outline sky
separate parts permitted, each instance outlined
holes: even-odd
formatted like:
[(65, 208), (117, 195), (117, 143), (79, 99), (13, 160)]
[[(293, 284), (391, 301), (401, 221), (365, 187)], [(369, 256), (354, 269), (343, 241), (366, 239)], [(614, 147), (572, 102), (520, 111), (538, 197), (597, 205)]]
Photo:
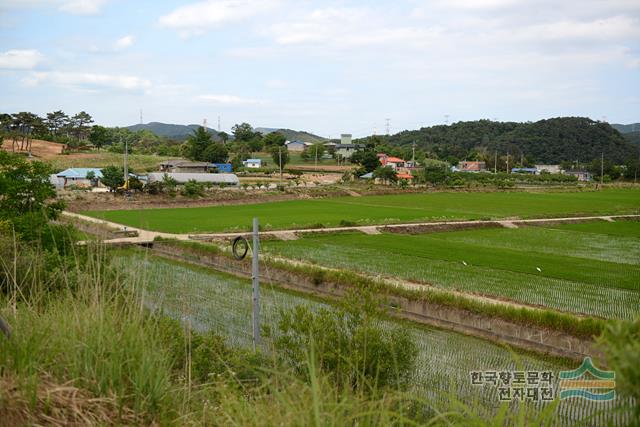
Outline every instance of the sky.
[(139, 123), (141, 109), (144, 122), (201, 123), (206, 118), (210, 127), (228, 131), (236, 123), (247, 122), (256, 127), (292, 128), (333, 138), (344, 132), (362, 136), (391, 132), (465, 120), (534, 121), (557, 116), (585, 116), (614, 123), (640, 122), (640, 0), (430, 0), (363, 1), (231, 0), (180, 1), (124, 0), (0, 0), (0, 112), (31, 111), (42, 115), (60, 109), (70, 114), (85, 110), (102, 126), (123, 126)]

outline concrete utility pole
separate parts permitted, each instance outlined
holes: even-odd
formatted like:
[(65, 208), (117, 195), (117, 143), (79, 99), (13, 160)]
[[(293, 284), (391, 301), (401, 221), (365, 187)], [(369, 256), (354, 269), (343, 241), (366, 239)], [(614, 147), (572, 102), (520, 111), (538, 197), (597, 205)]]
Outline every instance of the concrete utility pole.
[(498, 154), (496, 150), (495, 154), (494, 165), (494, 174), (498, 173), (497, 172), (497, 162)]
[(412, 167), (415, 167), (415, 139), (412, 144)]
[[(126, 139), (125, 141), (124, 163), (124, 186), (127, 191), (128, 189), (128, 181), (129, 179), (128, 174), (129, 176), (128, 169), (128, 142)], [(120, 137), (120, 142), (122, 142), (122, 137)]]
[(390, 134), (390, 118), (387, 118), (385, 119), (386, 123), (386, 135), (389, 136)]
[(603, 185), (604, 167), (604, 154), (602, 151), (601, 158), (601, 186)]
[(282, 150), (281, 152), (282, 147), (280, 145), (279, 148), (279, 164), (280, 178), (280, 182), (282, 185), (283, 178), (282, 159)]
[(252, 294), (253, 310), (252, 315), (253, 337), (253, 347), (255, 353), (260, 345), (260, 299), (259, 276), (259, 222), (258, 218), (253, 218), (253, 237), (252, 260)]

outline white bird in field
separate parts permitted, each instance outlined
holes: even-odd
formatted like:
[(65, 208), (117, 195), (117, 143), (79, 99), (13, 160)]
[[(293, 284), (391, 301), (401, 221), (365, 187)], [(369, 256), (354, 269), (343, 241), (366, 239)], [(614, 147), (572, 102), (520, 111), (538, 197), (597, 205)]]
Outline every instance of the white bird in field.
[(464, 261), (462, 261), (463, 265), (467, 266), (467, 263)]
[(536, 269), (538, 272), (542, 272), (542, 269), (538, 267), (536, 267)]

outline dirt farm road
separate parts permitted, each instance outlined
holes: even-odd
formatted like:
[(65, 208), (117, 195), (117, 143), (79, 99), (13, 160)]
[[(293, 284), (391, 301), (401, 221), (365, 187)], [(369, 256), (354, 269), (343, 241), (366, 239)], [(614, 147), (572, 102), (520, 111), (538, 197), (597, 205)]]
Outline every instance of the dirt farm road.
[[(311, 233), (324, 233), (357, 231), (372, 235), (379, 234), (383, 231), (398, 231), (414, 229), (421, 231), (454, 229), (493, 226), (501, 226), (507, 228), (516, 228), (522, 225), (528, 225), (545, 224), (600, 220), (612, 222), (618, 219), (640, 219), (640, 215), (634, 214), (630, 215), (613, 215), (547, 218), (525, 219), (487, 220), (451, 221), (413, 223), (323, 228), (297, 229), (265, 231), (258, 233), (262, 236), (274, 237), (281, 240), (296, 240), (300, 234)], [(180, 240), (198, 240), (231, 239), (241, 235), (248, 235), (250, 232), (242, 233), (235, 232), (229, 233), (175, 234), (146, 230), (100, 219), (76, 213), (64, 211), (63, 216), (108, 227), (118, 231), (129, 231), (138, 233), (137, 237), (125, 237), (103, 240), (107, 244), (142, 244), (151, 243), (156, 237)]]

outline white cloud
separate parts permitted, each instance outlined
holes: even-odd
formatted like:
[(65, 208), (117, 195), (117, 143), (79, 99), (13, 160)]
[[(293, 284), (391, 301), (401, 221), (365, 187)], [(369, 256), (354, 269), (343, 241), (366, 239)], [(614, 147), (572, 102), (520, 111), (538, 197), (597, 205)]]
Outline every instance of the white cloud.
[(0, 69), (33, 69), (43, 58), (42, 54), (37, 50), (30, 49), (28, 50), (23, 50), (13, 49), (0, 53)]
[(29, 86), (36, 86), (43, 83), (49, 83), (57, 86), (94, 91), (98, 91), (104, 89), (132, 91), (146, 90), (152, 87), (151, 81), (139, 77), (126, 75), (117, 75), (86, 73), (69, 72), (33, 72), (22, 81)]
[(114, 49), (119, 50), (125, 49), (129, 47), (134, 43), (135, 39), (132, 35), (128, 35), (118, 39), (114, 44)]
[(108, 0), (4, 0), (0, 2), (0, 10), (4, 8), (10, 9), (25, 8), (54, 7), (61, 11), (78, 15), (91, 15), (99, 13)]
[(579, 21), (569, 20), (532, 25), (512, 32), (511, 36), (520, 39), (534, 41), (538, 40), (557, 41), (604, 41), (626, 39), (631, 39), (640, 37), (640, 22), (627, 16), (615, 16), (607, 18), (588, 21)]
[(99, 13), (101, 9), (107, 2), (107, 0), (67, 0), (62, 2), (62, 3), (59, 7), (60, 10), (66, 12), (79, 15), (91, 15)]
[(239, 96), (223, 94), (206, 94), (202, 95), (198, 95), (197, 99), (203, 101), (214, 104), (237, 106), (242, 105), (257, 105), (264, 104), (264, 101), (254, 99), (239, 97)]
[(280, 1), (276, 0), (206, 0), (180, 7), (166, 15), (159, 17), (159, 24), (164, 27), (178, 30), (182, 36), (186, 36), (203, 33), (207, 29), (215, 28), (230, 22), (240, 21), (262, 13), (274, 7)]
[(287, 23), (274, 25), (270, 29), (277, 43), (284, 45), (307, 44), (330, 45), (337, 47), (353, 47), (390, 44), (394, 44), (399, 47), (404, 45), (421, 46), (428, 44), (438, 36), (441, 30), (435, 27), (422, 28), (407, 26), (402, 26), (387, 22), (384, 16), (377, 12), (366, 8), (327, 8), (315, 10), (305, 16), (296, 18)]

